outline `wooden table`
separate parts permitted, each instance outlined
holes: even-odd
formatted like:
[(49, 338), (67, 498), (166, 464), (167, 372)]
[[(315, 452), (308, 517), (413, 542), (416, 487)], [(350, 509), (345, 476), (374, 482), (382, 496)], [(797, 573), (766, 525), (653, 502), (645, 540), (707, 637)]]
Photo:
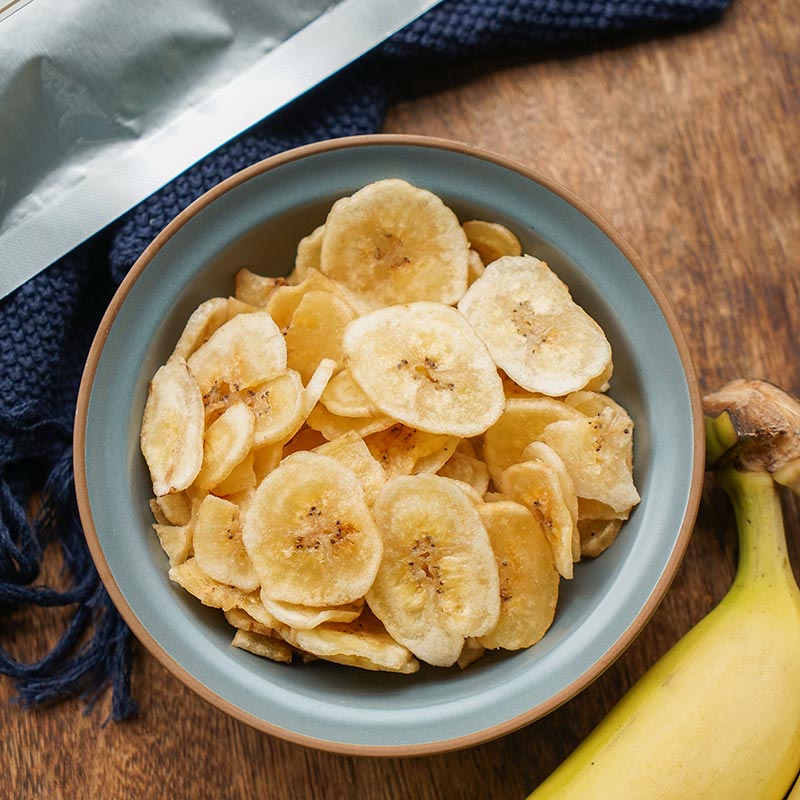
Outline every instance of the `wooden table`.
[[(420, 95), (393, 104), (384, 130), (449, 137), (480, 145), (530, 165), (567, 186), (601, 212), (635, 248), (666, 291), (688, 339), (703, 391), (736, 376), (764, 377), (800, 394), (800, 10), (795, 0), (737, 0), (719, 25), (666, 38), (556, 56), (548, 54), (440, 68), (416, 81)], [(134, 688), (142, 711), (134, 721), (100, 727), (107, 703), (85, 717), (77, 701), (26, 712), (5, 702), (13, 693), (9, 680), (0, 681), (0, 796), (12, 798), (195, 799), (410, 799), (523, 798), (585, 736), (633, 682), (663, 652), (716, 604), (731, 582), (737, 559), (731, 513), (721, 493), (709, 480), (687, 556), (662, 606), (629, 650), (592, 687), (544, 719), (499, 740), (459, 752), (427, 758), (386, 760), (337, 756), (286, 743), (250, 729), (199, 700), (141, 648), (137, 649)], [(54, 618), (33, 613), (18, 620), (36, 633), (15, 643), (18, 655), (31, 656), (58, 634)], [(786, 500), (793, 563), (800, 566), (800, 502)]]

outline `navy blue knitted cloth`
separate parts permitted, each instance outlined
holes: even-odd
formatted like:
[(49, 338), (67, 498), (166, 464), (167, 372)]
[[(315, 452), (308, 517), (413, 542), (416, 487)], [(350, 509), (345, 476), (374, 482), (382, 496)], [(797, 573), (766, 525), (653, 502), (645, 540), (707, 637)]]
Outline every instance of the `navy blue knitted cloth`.
[[(399, 88), (393, 74), (425, 71), (435, 61), (524, 52), (577, 44), (604, 44), (624, 35), (660, 34), (713, 20), (726, 9), (731, 0), (446, 0), (361, 60), (273, 117), (218, 149), (126, 215), (0, 302), (0, 624), (0, 673), (13, 679), (23, 706), (79, 695), (90, 709), (105, 686), (112, 685), (111, 718), (121, 720), (136, 712), (130, 686), (132, 655), (130, 632), (110, 601), (90, 559), (77, 513), (72, 474), (72, 424), (80, 375), (94, 332), (113, 291), (144, 248), (170, 219), (210, 187), (242, 168), (278, 152), (313, 141), (379, 131), (390, 92)], [(25, 606), (69, 609), (63, 635), (50, 652), (29, 663), (12, 652), (26, 632), (17, 629)], [(55, 589), (45, 584), (39, 574), (43, 553), (48, 546), (60, 550), (63, 566)], [(31, 497), (42, 498), (38, 510), (30, 509)]]

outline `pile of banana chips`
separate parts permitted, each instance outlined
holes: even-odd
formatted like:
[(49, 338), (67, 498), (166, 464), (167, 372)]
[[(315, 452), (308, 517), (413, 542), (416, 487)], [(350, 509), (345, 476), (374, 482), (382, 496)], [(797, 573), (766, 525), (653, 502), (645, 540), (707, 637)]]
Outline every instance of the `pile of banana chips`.
[(523, 252), (515, 233), (492, 221), (460, 221), (438, 196), (396, 178), (375, 182), (333, 204), (324, 224), (299, 241), (293, 272), (286, 278), (263, 277), (243, 268), (236, 276), (233, 296), (208, 299), (192, 313), (171, 356), (152, 378), (141, 428), (141, 447), (152, 478), (154, 529), (170, 562), (169, 577), (207, 606), (221, 609), (235, 630), (233, 645), (277, 661), (322, 659), (372, 670), (414, 673), (421, 664), (467, 666), (489, 650), (526, 648), (540, 640), (554, 620), (560, 578), (572, 579), (574, 562), (608, 548), (639, 497), (632, 478), (633, 421), (607, 393), (612, 372), (612, 351), (601, 327), (573, 301), (566, 285), (541, 261)]

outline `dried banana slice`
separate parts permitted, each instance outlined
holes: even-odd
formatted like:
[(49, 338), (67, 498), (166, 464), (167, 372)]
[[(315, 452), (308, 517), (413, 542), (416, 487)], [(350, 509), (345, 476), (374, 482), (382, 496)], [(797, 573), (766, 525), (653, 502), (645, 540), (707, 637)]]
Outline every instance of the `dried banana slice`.
[(348, 604), (337, 606), (317, 606), (303, 605), (276, 600), (269, 597), (266, 593), (262, 591), (261, 599), (267, 611), (281, 623), (297, 630), (310, 630), (324, 623), (333, 622), (347, 623), (357, 619), (364, 607), (363, 599)]
[(489, 536), (498, 566), (500, 585), (500, 614), (497, 626), (492, 631), (478, 638), (479, 643), (490, 650), (500, 648), (515, 650), (531, 646), (540, 640), (553, 622), (558, 597), (559, 575), (554, 566), (553, 555), (542, 524), (526, 507), (514, 502), (496, 502), (481, 506), (478, 510)]
[(505, 402), (502, 384), (491, 356), (461, 314), (453, 308), (438, 303), (417, 302), (382, 309), (360, 317), (349, 325), (344, 336), (345, 361), (354, 380), (381, 412), (411, 427), (430, 432), (460, 436), (472, 436), (483, 432), (499, 418)]
[(293, 369), (287, 369), (284, 373), (271, 380), (240, 392), (237, 397), (252, 410), (255, 420), (253, 439), (253, 446), (257, 448), (283, 441), (302, 425), (304, 418), (304, 387), (299, 373)]
[(324, 231), (324, 225), (321, 225), (302, 239), (298, 244), (294, 266), (292, 275), (298, 282), (304, 280), (307, 276), (310, 269), (312, 269), (320, 271), (322, 242)]
[(316, 368), (323, 359), (330, 358), (340, 367), (343, 363), (342, 340), (345, 328), (357, 315), (348, 304), (331, 292), (314, 290), (305, 294), (297, 306), (285, 335), (287, 351), (287, 363), (289, 367), (298, 371), (304, 382), (308, 381)]
[(192, 547), (192, 527), (188, 524), (183, 526), (158, 524), (152, 525), (163, 551), (168, 557), (170, 566), (178, 566), (187, 560)]
[(473, 487), (481, 496), (487, 492), (490, 480), (488, 470), (485, 463), (474, 457), (456, 451), (436, 473), (442, 476), (462, 481)]
[(384, 555), (376, 577), (366, 596), (367, 603), (395, 640), (409, 649), (419, 658), (433, 665), (448, 666), (456, 662), (467, 638), (486, 634), (496, 626), (500, 611), (498, 570), (488, 536), (475, 507), (454, 481), (430, 474), (393, 477), (381, 490), (373, 510), (384, 541)]
[(282, 637), (297, 648), (321, 659), (374, 671), (385, 671), (409, 674), (418, 671), (419, 663), (408, 649), (394, 640), (370, 611), (366, 609), (357, 619), (349, 623), (326, 623), (309, 630), (281, 628)]
[(565, 579), (573, 578), (573, 564), (575, 552), (573, 542), (575, 526), (568, 502), (564, 499), (561, 483), (555, 469), (537, 459), (513, 465), (503, 472), (498, 485), (502, 493), (506, 495), (513, 501), (521, 504), (534, 514), (541, 523), (548, 541), (552, 549), (556, 569)]
[(235, 647), (242, 649), (257, 655), (279, 663), (291, 663), (294, 651), (292, 647), (281, 639), (275, 636), (252, 632), (242, 629), (238, 629), (235, 634), (231, 643)]
[(206, 403), (213, 402), (226, 393), (237, 392), (263, 383), (276, 377), (286, 370), (286, 346), (280, 331), (267, 312), (261, 312), (240, 314), (218, 328), (208, 341), (196, 350), (188, 360), (188, 366), (197, 381)]
[(622, 525), (623, 519), (598, 519), (587, 518), (579, 519), (577, 527), (579, 531), (581, 551), (581, 555), (594, 558), (598, 556), (614, 543)]
[(159, 521), (165, 524), (182, 526), (188, 524), (192, 517), (192, 504), (189, 495), (186, 491), (182, 491), (154, 498), (153, 503), (158, 508), (158, 512), (153, 512), (158, 521), (158, 513), (162, 515), (164, 519)]
[(370, 184), (349, 197), (338, 200), (332, 207), (326, 220), (321, 253), (321, 268), (327, 275), (343, 284), (374, 307), (424, 300), (455, 304), (467, 288), (468, 262), (468, 241), (455, 215), (435, 194), (398, 179), (387, 179)]
[(140, 446), (150, 472), (154, 495), (159, 496), (182, 491), (192, 484), (201, 468), (203, 456), (204, 415), (202, 394), (185, 361), (179, 358), (159, 368), (150, 384), (141, 427)]
[(349, 432), (354, 432), (363, 437), (386, 429), (396, 423), (390, 416), (380, 414), (368, 417), (349, 417), (339, 416), (328, 411), (322, 404), (315, 406), (308, 416), (306, 422), (309, 427), (320, 432), (324, 439), (331, 441)]
[(479, 254), (483, 264), (487, 265), (504, 256), (522, 256), (522, 246), (515, 234), (506, 227), (498, 223), (481, 220), (471, 220), (462, 224), (471, 248)]
[(408, 427), (399, 423), (395, 423), (384, 430), (367, 436), (364, 440), (369, 451), (389, 476), (416, 474), (420, 472), (436, 472), (451, 458), (459, 441), (458, 437), (441, 434), (434, 434)]
[(284, 453), (284, 447), (279, 443), (253, 450), (253, 470), (255, 477), (256, 486), (271, 472), (279, 465)]
[(458, 666), (463, 670), (481, 658), (486, 653), (486, 648), (480, 644), (479, 640), (473, 637), (469, 637), (465, 641), (462, 651), (457, 661)]
[(332, 457), (353, 471), (361, 482), (364, 492), (365, 501), (369, 507), (373, 505), (379, 491), (387, 479), (387, 474), (381, 465), (372, 454), (363, 439), (353, 430), (339, 437), (314, 448), (314, 452)]
[(229, 475), (213, 487), (215, 494), (222, 497), (226, 497), (239, 494), (255, 488), (257, 481), (254, 465), (255, 457), (255, 451), (251, 450), (245, 458), (233, 468)]
[(372, 583), (381, 559), (382, 549), (381, 538), (366, 504), (361, 483), (353, 472), (331, 457), (315, 453), (297, 452), (283, 459), (280, 465), (261, 482), (244, 516), (243, 541), (260, 580), (264, 592), (275, 599), (293, 603), (321, 606), (341, 605), (353, 602), (363, 596)]
[(553, 422), (545, 428), (541, 439), (556, 451), (567, 467), (573, 480), (578, 497), (597, 500), (609, 506), (618, 512), (626, 512), (641, 500), (633, 482), (630, 461), (631, 443), (633, 428), (629, 421), (621, 418), (611, 407), (592, 417), (583, 417), (579, 420), (568, 420)]
[(313, 268), (308, 268), (306, 277), (298, 284), (282, 286), (272, 293), (267, 301), (266, 310), (271, 316), (281, 331), (287, 331), (293, 316), (304, 296), (312, 291), (325, 291), (336, 295), (343, 300), (357, 313), (362, 313), (369, 310), (365, 303), (344, 286)]
[(277, 288), (287, 285), (287, 279), (282, 277), (269, 277), (256, 274), (246, 268), (241, 268), (235, 276), (234, 291), (235, 298), (251, 306), (260, 307), (266, 306), (268, 299)]
[(199, 506), (194, 526), (193, 537), (194, 557), (198, 566), (210, 577), (222, 583), (238, 587), (246, 592), (254, 591), (259, 585), (259, 579), (243, 546), (238, 505), (213, 495), (207, 495)]
[(457, 306), (487, 346), (495, 362), (516, 383), (526, 390), (552, 396), (560, 396), (581, 389), (591, 380), (602, 374), (611, 360), (611, 348), (601, 327), (579, 306), (573, 301), (567, 288), (545, 263), (530, 256), (505, 256), (486, 267), (484, 274), (469, 287)]
[(249, 632), (267, 636), (273, 635), (274, 631), (273, 628), (260, 622), (245, 611), (237, 607), (224, 612), (224, 615), (229, 624), (236, 628)]
[[(328, 441), (322, 433), (308, 426), (304, 426), (282, 447), (282, 455), (277, 459), (280, 461), (281, 457), (285, 457), (295, 452), (301, 451), (312, 450)], [(273, 469), (277, 466), (277, 462), (272, 468)]]
[(203, 605), (228, 611), (235, 608), (244, 608), (248, 603), (249, 595), (237, 587), (224, 584), (210, 577), (197, 563), (194, 557), (188, 559), (179, 565), (171, 567), (168, 574), (169, 578), (195, 597), (200, 600)]
[(497, 484), (501, 475), (506, 468), (522, 461), (522, 453), (531, 442), (540, 440), (547, 425), (558, 420), (585, 420), (585, 415), (561, 401), (552, 398), (540, 397), (538, 398), (513, 398), (506, 401), (504, 412), (497, 422), (488, 429), (484, 438), (483, 455), (492, 479)]
[(210, 337), (228, 318), (228, 302), (226, 298), (214, 297), (200, 304), (190, 316), (172, 353), (169, 360), (188, 359), (195, 350), (207, 341)]
[(483, 274), (485, 268), (484, 263), (481, 258), (475, 250), (470, 249), (468, 259), (468, 285), (470, 285)]
[(209, 491), (229, 476), (233, 470), (248, 454), (252, 446), (255, 423), (254, 414), (244, 402), (237, 402), (232, 405), (213, 423), (205, 431), (203, 451), (203, 465), (194, 483), (195, 487), (201, 491)]
[(330, 413), (339, 416), (360, 418), (377, 416), (379, 412), (369, 399), (355, 382), (347, 369), (343, 369), (332, 377), (321, 397), (320, 401)]

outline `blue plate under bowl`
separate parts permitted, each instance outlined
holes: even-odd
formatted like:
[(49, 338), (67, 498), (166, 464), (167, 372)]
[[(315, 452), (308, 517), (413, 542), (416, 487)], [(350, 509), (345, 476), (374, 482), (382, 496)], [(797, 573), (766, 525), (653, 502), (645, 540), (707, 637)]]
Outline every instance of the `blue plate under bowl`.
[[(92, 554), (109, 593), (138, 639), (177, 677), (211, 703), (252, 726), (295, 742), (344, 753), (396, 756), (437, 752), (471, 745), (500, 736), (538, 718), (574, 696), (613, 662), (647, 622), (668, 588), (686, 548), (700, 499), (704, 452), (699, 393), (686, 346), (660, 290), (627, 245), (595, 212), (562, 188), (529, 169), (470, 146), (420, 137), (386, 135), (342, 139), (303, 147), (256, 164), (216, 186), (170, 223), (140, 258), (112, 300), (92, 347), (81, 387), (75, 431), (76, 485), (81, 515)], [(541, 642), (523, 652), (491, 654), (466, 670), (423, 667), (416, 675), (373, 673), (320, 661), (295, 667), (274, 663), (230, 646), (231, 630), (219, 611), (208, 609), (168, 580), (166, 559), (151, 528), (151, 486), (139, 446), (139, 429), (150, 377), (167, 358), (190, 312), (206, 298), (231, 294), (235, 272), (242, 266), (273, 276), (290, 271), (298, 240), (323, 222), (332, 202), (372, 181), (396, 176), (437, 193), (464, 220), (476, 218), (501, 222), (518, 234), (525, 251), (547, 261), (569, 286), (575, 299), (602, 325), (613, 347), (615, 370), (610, 393), (628, 409), (636, 424), (635, 477), (642, 499), (613, 547), (599, 558), (577, 563), (573, 581), (563, 581), (555, 622)]]

